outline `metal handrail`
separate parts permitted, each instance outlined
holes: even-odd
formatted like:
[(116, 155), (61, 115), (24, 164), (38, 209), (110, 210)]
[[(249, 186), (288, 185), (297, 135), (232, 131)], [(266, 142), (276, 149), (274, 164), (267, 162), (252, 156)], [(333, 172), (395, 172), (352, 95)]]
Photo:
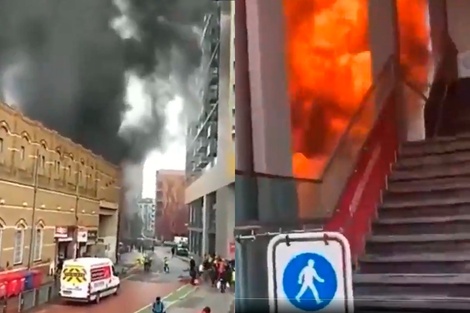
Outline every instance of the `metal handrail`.
[(447, 99), (449, 87), (449, 84), (445, 83), (445, 88), (443, 96), (440, 100), (438, 107), (437, 119), (435, 127), (433, 133), (433, 137), (436, 137), (441, 127), (442, 121), (443, 109), (446, 98)]

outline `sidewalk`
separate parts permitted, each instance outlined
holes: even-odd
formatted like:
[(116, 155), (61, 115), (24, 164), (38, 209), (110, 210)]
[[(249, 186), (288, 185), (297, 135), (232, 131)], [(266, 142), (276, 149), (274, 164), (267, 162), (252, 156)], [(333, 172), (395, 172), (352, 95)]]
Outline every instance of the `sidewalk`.
[(234, 293), (225, 293), (223, 294), (214, 288), (203, 286), (199, 286), (197, 290), (193, 292), (183, 299), (171, 305), (168, 309), (168, 313), (199, 313), (205, 306), (209, 306), (213, 312), (222, 313), (228, 313), (232, 304), (234, 300)]
[(139, 266), (136, 262), (136, 261), (141, 255), (141, 253), (135, 250), (132, 251), (127, 253), (122, 254), (120, 258), (119, 264), (114, 265), (117, 272), (122, 274), (124, 277), (131, 273), (132, 271), (136, 270)]

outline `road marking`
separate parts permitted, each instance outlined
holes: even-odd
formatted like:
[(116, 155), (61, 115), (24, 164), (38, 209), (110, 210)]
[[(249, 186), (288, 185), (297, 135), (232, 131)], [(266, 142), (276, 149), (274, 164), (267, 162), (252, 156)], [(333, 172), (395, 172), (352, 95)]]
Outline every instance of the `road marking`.
[[(178, 300), (173, 301), (166, 305), (166, 309), (167, 309), (178, 302), (184, 299), (197, 289), (198, 288), (191, 285), (186, 284), (180, 287), (174, 291), (162, 298), (162, 302), (163, 301), (169, 298), (176, 293), (186, 288), (188, 288), (188, 286), (192, 287), (190, 290), (181, 296), (180, 296)], [(153, 303), (151, 303), (134, 312), (135, 313), (140, 313), (150, 308), (152, 308), (151, 307)]]

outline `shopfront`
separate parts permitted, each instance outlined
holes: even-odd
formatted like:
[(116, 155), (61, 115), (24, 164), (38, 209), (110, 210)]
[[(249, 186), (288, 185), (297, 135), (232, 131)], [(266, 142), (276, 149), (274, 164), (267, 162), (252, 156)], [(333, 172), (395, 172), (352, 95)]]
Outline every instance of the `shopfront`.
[(59, 265), (65, 260), (73, 257), (73, 248), (72, 244), (74, 233), (74, 228), (70, 226), (56, 226), (55, 228), (54, 237), (56, 245), (56, 257), (55, 264)]

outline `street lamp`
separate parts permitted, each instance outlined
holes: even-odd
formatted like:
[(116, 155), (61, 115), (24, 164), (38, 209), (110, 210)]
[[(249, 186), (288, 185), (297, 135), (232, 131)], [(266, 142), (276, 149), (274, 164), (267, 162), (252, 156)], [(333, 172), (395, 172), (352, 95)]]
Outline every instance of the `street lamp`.
[[(34, 250), (35, 246), (34, 244), (34, 240), (36, 236), (36, 216), (37, 196), (39, 184), (39, 177), (40, 149), (37, 149), (35, 155), (29, 155), (30, 158), (34, 159), (33, 174), (33, 200), (32, 207), (31, 226), (30, 241), (29, 245), (28, 262), (28, 269), (30, 269), (32, 265), (34, 256)], [(46, 162), (41, 165), (45, 166), (46, 164), (50, 165), (54, 162)]]

